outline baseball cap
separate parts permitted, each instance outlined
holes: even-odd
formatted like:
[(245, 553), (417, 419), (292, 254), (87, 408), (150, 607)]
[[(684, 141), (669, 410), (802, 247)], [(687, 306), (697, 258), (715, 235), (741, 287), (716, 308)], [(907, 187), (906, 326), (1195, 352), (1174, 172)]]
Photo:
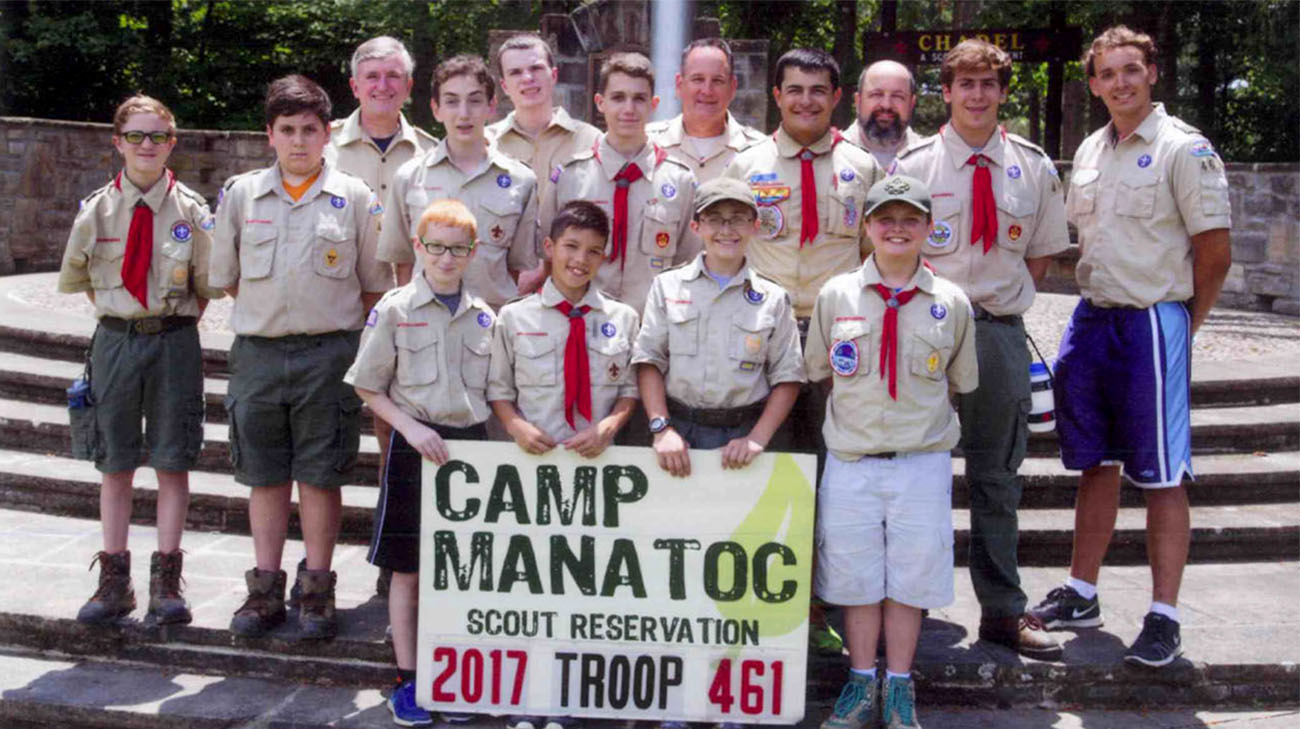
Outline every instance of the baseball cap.
[(698, 215), (710, 206), (719, 202), (729, 200), (744, 204), (757, 214), (757, 206), (753, 198), (753, 194), (748, 185), (737, 179), (726, 177), (721, 177), (705, 182), (698, 187), (695, 194), (695, 214)]
[(907, 203), (928, 215), (930, 214), (931, 196), (927, 185), (918, 179), (903, 175), (892, 175), (872, 185), (868, 193), (864, 217), (868, 217), (878, 208), (884, 204), (897, 201)]

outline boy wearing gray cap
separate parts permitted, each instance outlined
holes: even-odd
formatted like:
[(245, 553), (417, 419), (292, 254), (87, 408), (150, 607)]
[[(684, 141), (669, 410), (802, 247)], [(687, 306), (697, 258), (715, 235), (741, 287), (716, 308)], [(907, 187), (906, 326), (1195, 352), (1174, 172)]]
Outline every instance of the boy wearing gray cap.
[(757, 229), (757, 209), (747, 184), (731, 178), (717, 178), (698, 187), (690, 229), (703, 241), (705, 250), (688, 263), (658, 275), (651, 284), (632, 358), (659, 465), (674, 476), (689, 476), (691, 468), (689, 448), (720, 449), (723, 468), (742, 468), (771, 445), (806, 379), (791, 298), (778, 284), (754, 272), (746, 258), (746, 250)]
[[(911, 671), (924, 609), (940, 608), (953, 602), (953, 533), (951, 515), (951, 450), (959, 441), (960, 429), (950, 394), (975, 390), (978, 382), (973, 316), (969, 300), (958, 286), (937, 276), (920, 259), (921, 246), (931, 229), (930, 191), (919, 179), (893, 175), (873, 185), (866, 198), (866, 228), (875, 249), (859, 269), (830, 278), (815, 300), (804, 361), (811, 381), (831, 380), (823, 434), (829, 454), (818, 493), (817, 552), (813, 589), (825, 602), (843, 606), (851, 675), (822, 729), (856, 729), (876, 723), (883, 702), (883, 723), (891, 729), (918, 727)], [(876, 682), (876, 645), (883, 628), (886, 641), (886, 678)]]

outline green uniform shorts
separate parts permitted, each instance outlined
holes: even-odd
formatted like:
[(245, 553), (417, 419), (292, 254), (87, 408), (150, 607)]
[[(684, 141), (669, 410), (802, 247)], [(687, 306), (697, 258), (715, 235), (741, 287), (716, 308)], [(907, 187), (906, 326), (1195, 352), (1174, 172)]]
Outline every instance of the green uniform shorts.
[(225, 403), (230, 417), (229, 441), (236, 482), (251, 486), (267, 486), (296, 481), (318, 487), (338, 487), (348, 482), (358, 454), (361, 402), (353, 387), (342, 382), (357, 353), (360, 332), (341, 331), (317, 335), (293, 335), (275, 338), (237, 336), (230, 352), (231, 379)]

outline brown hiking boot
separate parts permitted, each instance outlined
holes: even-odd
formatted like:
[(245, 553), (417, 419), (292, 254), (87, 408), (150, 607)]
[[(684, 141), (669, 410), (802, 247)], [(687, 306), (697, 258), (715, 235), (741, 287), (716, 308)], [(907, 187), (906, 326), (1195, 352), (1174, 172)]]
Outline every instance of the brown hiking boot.
[(299, 626), (301, 639), (332, 639), (337, 633), (337, 620), (335, 612), (335, 595), (336, 573), (330, 570), (304, 570), (300, 576), (303, 590), (300, 599)]
[(1061, 645), (1051, 636), (1044, 631), (1040, 623), (1029, 614), (1020, 616), (998, 617), (982, 617), (978, 634), (980, 639), (1002, 645), (1026, 657), (1048, 661), (1056, 661), (1061, 659), (1063, 652)]
[(192, 620), (192, 615), (181, 593), (182, 551), (178, 549), (168, 555), (158, 551), (152, 552), (150, 570), (149, 605), (146, 620), (152, 619), (156, 624), (189, 624)]
[(230, 626), (231, 632), (244, 637), (259, 637), (284, 622), (286, 617), (284, 601), (286, 574), (283, 570), (265, 571), (254, 568), (245, 573), (246, 582), (248, 589), (248, 597), (240, 608), (234, 613)]
[(110, 624), (128, 615), (137, 607), (130, 576), (130, 552), (126, 551), (116, 554), (101, 551), (96, 554), (90, 568), (98, 561), (100, 568), (98, 588), (94, 594), (80, 609), (77, 616), (79, 622), (97, 625)]

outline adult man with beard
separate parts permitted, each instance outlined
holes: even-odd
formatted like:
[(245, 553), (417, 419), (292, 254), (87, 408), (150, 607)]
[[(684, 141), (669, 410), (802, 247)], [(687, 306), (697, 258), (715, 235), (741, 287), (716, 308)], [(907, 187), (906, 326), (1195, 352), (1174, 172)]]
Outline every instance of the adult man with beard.
[(857, 122), (843, 131), (844, 137), (854, 144), (870, 152), (883, 169), (889, 169), (898, 153), (923, 138), (909, 126), (916, 104), (916, 82), (910, 70), (896, 61), (882, 60), (870, 65), (861, 73), (858, 88), (853, 98), (858, 117)]

